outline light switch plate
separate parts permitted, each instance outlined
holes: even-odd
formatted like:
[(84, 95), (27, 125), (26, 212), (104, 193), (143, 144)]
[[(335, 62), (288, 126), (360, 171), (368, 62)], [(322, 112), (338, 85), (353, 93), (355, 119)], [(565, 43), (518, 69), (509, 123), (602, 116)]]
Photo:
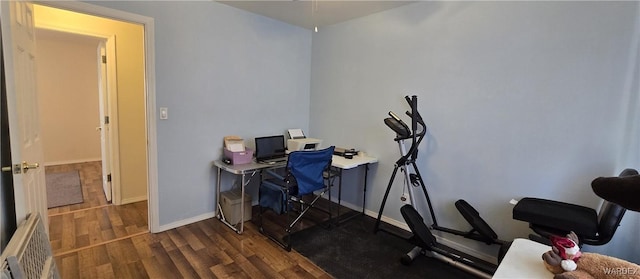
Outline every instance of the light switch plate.
[(160, 107), (160, 118), (161, 120), (165, 120), (168, 119), (168, 108), (166, 107)]

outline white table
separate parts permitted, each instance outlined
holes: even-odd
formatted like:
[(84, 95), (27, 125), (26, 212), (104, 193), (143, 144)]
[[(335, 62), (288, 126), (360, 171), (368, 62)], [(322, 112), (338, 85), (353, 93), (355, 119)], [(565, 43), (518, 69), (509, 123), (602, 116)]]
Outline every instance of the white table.
[[(377, 158), (372, 157), (365, 155), (360, 155), (354, 156), (350, 159), (340, 156), (334, 155), (332, 159), (332, 166), (337, 172), (338, 177), (339, 181), (338, 190), (338, 206), (336, 220), (336, 224), (340, 224), (345, 222), (357, 216), (365, 214), (366, 198), (367, 181), (369, 166), (369, 164), (378, 162)], [(353, 169), (364, 165), (364, 171), (363, 194), (362, 211), (357, 214), (355, 214), (341, 218), (340, 216), (342, 181), (342, 174), (343, 170)]]
[[(286, 167), (286, 161), (274, 164), (267, 164), (252, 162), (246, 164), (236, 165), (224, 164), (221, 160), (217, 160), (212, 163), (218, 169), (217, 173), (216, 192), (216, 217), (240, 235), (243, 231), (244, 227), (244, 203), (245, 187), (250, 181), (252, 177), (263, 170), (281, 168)], [(221, 212), (220, 198), (221, 184), (221, 179), (222, 171), (235, 175), (241, 175), (241, 191), (240, 220), (239, 224), (232, 224), (228, 222)], [(362, 155), (353, 157), (351, 160), (340, 156), (333, 155), (332, 160), (332, 167), (336, 169), (339, 181), (338, 205), (340, 205), (341, 201), (342, 173), (343, 170), (356, 168), (360, 166), (365, 166), (363, 206), (362, 214), (364, 214), (367, 181), (368, 167), (369, 164), (378, 162), (377, 158)], [(339, 211), (340, 206), (338, 206), (338, 215)], [(355, 216), (349, 216), (349, 219)]]
[(502, 278), (506, 279), (517, 278), (553, 278), (553, 274), (546, 269), (543, 262), (542, 257), (543, 254), (551, 249), (551, 247), (528, 239), (520, 238), (516, 238), (511, 245), (497, 269), (492, 278), (497, 279)]

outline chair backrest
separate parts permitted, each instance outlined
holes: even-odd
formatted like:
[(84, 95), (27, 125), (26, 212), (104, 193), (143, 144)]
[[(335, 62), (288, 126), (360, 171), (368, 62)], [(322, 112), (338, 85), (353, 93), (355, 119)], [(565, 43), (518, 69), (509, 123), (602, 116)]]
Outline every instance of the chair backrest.
[(314, 151), (295, 151), (290, 153), (288, 158), (287, 169), (289, 173), (295, 178), (298, 186), (298, 195), (305, 195), (321, 189), (325, 187), (323, 175), (323, 172), (330, 167), (334, 150), (334, 146), (325, 149)]
[[(627, 210), (625, 208), (615, 203), (609, 202), (605, 200), (599, 212), (598, 233), (598, 237), (595, 239), (585, 239), (581, 240), (586, 244), (593, 245), (602, 245), (607, 243), (611, 240)], [(638, 175), (638, 171), (634, 169), (625, 169), (620, 173), (620, 177), (635, 175)]]

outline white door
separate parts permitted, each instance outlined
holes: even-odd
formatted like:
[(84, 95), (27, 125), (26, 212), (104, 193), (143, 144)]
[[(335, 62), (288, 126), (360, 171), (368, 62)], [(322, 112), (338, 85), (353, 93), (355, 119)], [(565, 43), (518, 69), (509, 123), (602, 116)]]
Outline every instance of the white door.
[(43, 162), (42, 144), (40, 134), (36, 83), (34, 27), (33, 20), (33, 8), (30, 3), (19, 1), (0, 1), (3, 39), (3, 45), (5, 56), (5, 70), (9, 127), (12, 158), (14, 169), (13, 175), (16, 207), (16, 217), (18, 222), (24, 220), (28, 214), (39, 211), (45, 224), (48, 224), (46, 193), (46, 187), (44, 181), (44, 167), (37, 167)]
[(107, 56), (106, 47), (104, 42), (100, 42), (98, 49), (98, 71), (99, 87), (100, 115), (100, 125), (99, 130), (101, 134), (102, 179), (103, 183), (103, 188), (107, 202), (111, 202), (112, 198), (111, 168), (111, 137), (110, 128), (111, 126), (109, 118), (111, 114), (109, 108), (109, 100), (107, 76)]

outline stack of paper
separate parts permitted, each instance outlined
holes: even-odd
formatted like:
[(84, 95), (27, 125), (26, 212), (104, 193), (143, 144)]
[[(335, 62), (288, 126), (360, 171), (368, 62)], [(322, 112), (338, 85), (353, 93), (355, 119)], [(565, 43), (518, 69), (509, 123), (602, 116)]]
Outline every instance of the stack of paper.
[(225, 148), (230, 151), (235, 152), (244, 152), (245, 150), (244, 140), (241, 137), (237, 136), (225, 136), (224, 139), (224, 148)]

